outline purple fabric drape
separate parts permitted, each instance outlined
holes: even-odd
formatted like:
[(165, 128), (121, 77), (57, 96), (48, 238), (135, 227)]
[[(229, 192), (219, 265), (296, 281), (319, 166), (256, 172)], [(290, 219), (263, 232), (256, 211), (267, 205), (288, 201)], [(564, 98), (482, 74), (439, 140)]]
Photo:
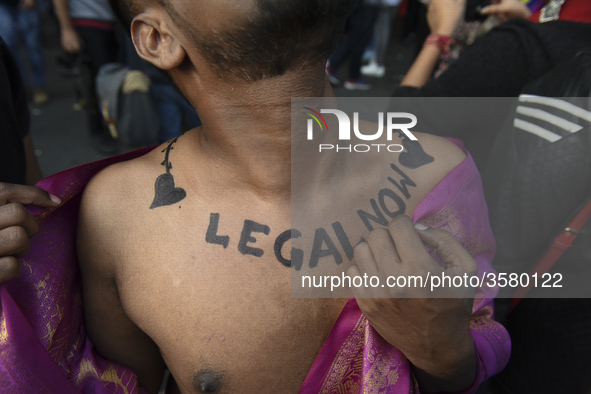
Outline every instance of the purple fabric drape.
[[(142, 393), (134, 373), (127, 368), (105, 360), (96, 353), (84, 330), (80, 278), (77, 264), (75, 239), (78, 213), (82, 191), (92, 176), (110, 164), (139, 157), (153, 148), (149, 148), (74, 168), (44, 179), (38, 186), (61, 198), (64, 203), (56, 209), (29, 208), (40, 223), (40, 231), (32, 240), (31, 251), (23, 260), (22, 275), (5, 283), (0, 289), (0, 391), (8, 393), (97, 393), (129, 394)], [(409, 393), (418, 392), (407, 361), (402, 353), (384, 341), (369, 325), (352, 298), (346, 305), (305, 380), (300, 393)], [(472, 160), (468, 158), (442, 180), (421, 202), (414, 212), (413, 219), (430, 226), (450, 230), (478, 261), (480, 271), (489, 271), (495, 248), (484, 202), (480, 177)], [(500, 370), (508, 360), (510, 341), (504, 328), (493, 321), (492, 299), (494, 295), (481, 292), (475, 302), (471, 329), (479, 355), (478, 377), (474, 386)]]
[(128, 369), (103, 359), (93, 350), (93, 346), (85, 334), (83, 319), (81, 284), (76, 255), (76, 227), (82, 191), (90, 179), (100, 170), (113, 163), (138, 157), (151, 149), (145, 149), (70, 169), (42, 180), (37, 186), (61, 198), (64, 203), (55, 209), (29, 208), (40, 224), (40, 231), (31, 241), (31, 252), (22, 260), (23, 268), (21, 276), (2, 284), (0, 294), (1, 308), (0, 315), (0, 391), (7, 393), (45, 394), (92, 393), (132, 394), (141, 393), (134, 373)]

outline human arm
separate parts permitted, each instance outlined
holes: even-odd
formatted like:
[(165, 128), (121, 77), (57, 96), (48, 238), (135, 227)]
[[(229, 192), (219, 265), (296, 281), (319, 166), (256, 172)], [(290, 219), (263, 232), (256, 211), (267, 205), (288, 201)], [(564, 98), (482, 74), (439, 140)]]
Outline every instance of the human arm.
[(526, 19), (531, 16), (531, 12), (527, 6), (518, 0), (499, 0), (496, 4), (492, 4), (485, 7), (481, 10), (481, 15), (495, 15), (501, 22), (505, 22), (509, 19), (516, 18)]
[(67, 52), (72, 53), (76, 53), (81, 50), (82, 42), (80, 37), (74, 28), (70, 17), (68, 4), (68, 0), (53, 0), (54, 9), (59, 22), (61, 35), (61, 44), (63, 49)]
[[(457, 60), (437, 79), (432, 79), (420, 88), (409, 86), (402, 86), (395, 91), (393, 95), (399, 97), (515, 97), (528, 82), (545, 74), (553, 65), (549, 57), (547, 48), (541, 43), (537, 37), (552, 33), (552, 26), (540, 26), (527, 21), (513, 20), (495, 28), (464, 49)], [(577, 38), (573, 35), (561, 35), (560, 42), (574, 42)], [(548, 33), (535, 31), (545, 27)]]
[(407, 72), (403, 80), (401, 81), (400, 86), (407, 86), (419, 88), (426, 84), (430, 78), (437, 64), (441, 51), (438, 47), (431, 45), (424, 45), (410, 68)]
[[(451, 37), (459, 22), (463, 15), (465, 7), (465, 0), (433, 0), (428, 6), (427, 18), (432, 34), (447, 37)], [(441, 49), (433, 45), (424, 45), (422, 49), (405, 76), (400, 85), (401, 86), (421, 87), (429, 81), (441, 53)]]
[(117, 237), (111, 224), (115, 223), (113, 205), (117, 197), (110, 198), (108, 183), (101, 182), (106, 177), (100, 173), (86, 188), (81, 205), (77, 238), (78, 257), (82, 276), (85, 319), (87, 333), (99, 354), (108, 360), (113, 361), (129, 368), (137, 374), (139, 385), (149, 393), (156, 393), (160, 387), (165, 365), (157, 345), (127, 315), (120, 299), (117, 282), (117, 268), (124, 260), (115, 243)]
[(22, 204), (30, 204), (42, 207), (55, 207), (61, 203), (59, 199), (36, 187), (4, 183), (0, 183), (0, 284), (19, 275), (22, 268), (19, 258), (23, 257), (28, 253), (30, 246), (30, 239), (39, 231), (39, 226), (32, 215), (24, 208)]

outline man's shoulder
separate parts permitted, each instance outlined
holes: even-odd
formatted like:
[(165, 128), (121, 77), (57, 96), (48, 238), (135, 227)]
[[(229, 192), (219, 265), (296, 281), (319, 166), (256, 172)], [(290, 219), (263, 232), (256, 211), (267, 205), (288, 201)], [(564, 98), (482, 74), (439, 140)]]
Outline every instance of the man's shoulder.
[(134, 159), (113, 164), (103, 169), (90, 180), (83, 192), (79, 215), (78, 236), (79, 240), (84, 242), (92, 240), (115, 246), (118, 241), (124, 242), (129, 232), (138, 230), (138, 221), (142, 220), (142, 212), (147, 212), (154, 197), (154, 180), (161, 171), (158, 154), (159, 149), (157, 148), (145, 155)]
[(156, 149), (143, 156), (134, 159), (113, 164), (103, 169), (92, 178), (84, 190), (82, 202), (82, 208), (86, 207), (106, 213), (116, 213), (123, 209), (127, 209), (135, 205), (141, 205), (144, 199), (149, 199), (149, 192), (153, 187), (153, 174), (159, 171), (158, 165), (154, 156)]
[(467, 158), (465, 151), (453, 142), (447, 139), (438, 136), (417, 132), (412, 132), (418, 139), (410, 143), (408, 141), (404, 144), (405, 148), (404, 152), (399, 154), (399, 162), (410, 172), (416, 174), (415, 176), (422, 179), (424, 185), (429, 185), (429, 189), (434, 186), (450, 172)]
[(455, 143), (448, 139), (438, 136), (430, 134), (418, 132), (412, 132), (425, 150), (429, 151), (432, 156), (441, 163), (453, 168), (463, 161), (467, 156), (463, 149)]

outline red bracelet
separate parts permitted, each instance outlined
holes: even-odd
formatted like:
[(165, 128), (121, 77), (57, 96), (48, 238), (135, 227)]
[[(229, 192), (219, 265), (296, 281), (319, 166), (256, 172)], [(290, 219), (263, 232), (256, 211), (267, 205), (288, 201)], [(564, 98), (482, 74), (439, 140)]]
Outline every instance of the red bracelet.
[(433, 45), (439, 48), (443, 54), (447, 54), (450, 50), (450, 46), (455, 43), (455, 40), (451, 37), (435, 34), (431, 34), (425, 39), (424, 45)]

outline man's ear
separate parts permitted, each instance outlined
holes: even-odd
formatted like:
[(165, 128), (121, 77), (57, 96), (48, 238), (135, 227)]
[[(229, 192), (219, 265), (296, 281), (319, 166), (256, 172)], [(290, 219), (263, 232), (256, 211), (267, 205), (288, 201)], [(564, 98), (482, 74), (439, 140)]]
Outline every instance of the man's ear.
[(160, 15), (160, 10), (150, 8), (136, 16), (132, 22), (131, 27), (131, 36), (139, 56), (161, 69), (168, 70), (178, 67), (183, 61), (186, 55), (185, 51), (179, 40), (174, 36), (167, 23)]

